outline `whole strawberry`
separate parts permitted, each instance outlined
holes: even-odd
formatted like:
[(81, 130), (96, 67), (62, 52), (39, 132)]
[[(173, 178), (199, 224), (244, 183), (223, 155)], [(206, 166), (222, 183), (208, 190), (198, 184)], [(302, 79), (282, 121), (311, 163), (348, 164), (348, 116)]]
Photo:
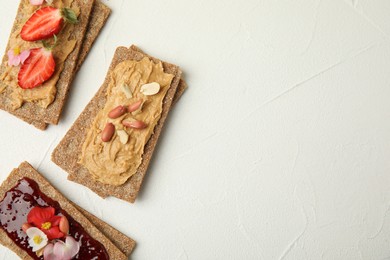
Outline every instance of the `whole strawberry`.
[(26, 41), (35, 41), (42, 40), (50, 38), (59, 33), (63, 26), (65, 21), (71, 23), (77, 23), (77, 17), (71, 9), (67, 8), (60, 9), (52, 7), (45, 7), (36, 11), (27, 21), (23, 27), (21, 31), (21, 38)]

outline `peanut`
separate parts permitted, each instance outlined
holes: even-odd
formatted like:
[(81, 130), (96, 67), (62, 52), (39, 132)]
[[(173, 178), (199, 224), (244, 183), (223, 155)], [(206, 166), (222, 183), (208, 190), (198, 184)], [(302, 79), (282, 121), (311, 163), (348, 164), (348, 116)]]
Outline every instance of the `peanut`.
[(137, 129), (143, 129), (147, 127), (147, 125), (143, 122), (139, 120), (137, 120), (131, 121), (126, 120), (122, 121), (122, 124), (127, 127)]
[(115, 126), (111, 123), (107, 123), (101, 134), (101, 138), (103, 142), (109, 142), (112, 138), (114, 134), (115, 130)]
[(160, 87), (159, 83), (155, 82), (151, 82), (153, 83), (143, 84), (145, 85), (141, 86), (140, 92), (145, 95), (148, 96), (154, 95), (156, 94), (160, 91)]
[(128, 106), (128, 111), (131, 113), (139, 109), (143, 103), (143, 100), (140, 100)]
[(123, 106), (120, 105), (113, 109), (108, 113), (108, 117), (112, 119), (115, 119), (123, 115), (127, 112), (127, 108)]

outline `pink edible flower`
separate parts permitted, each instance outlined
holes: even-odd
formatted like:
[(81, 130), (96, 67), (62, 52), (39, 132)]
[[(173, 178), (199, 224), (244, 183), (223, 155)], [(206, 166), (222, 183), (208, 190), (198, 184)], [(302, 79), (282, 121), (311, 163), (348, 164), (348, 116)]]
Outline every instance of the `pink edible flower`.
[(26, 50), (22, 52), (20, 52), (20, 48), (18, 47), (15, 48), (10, 50), (9, 50), (7, 54), (8, 54), (8, 65), (11, 66), (17, 66), (21, 63), (23, 64), (25, 60), (29, 57), (30, 53), (30, 50)]
[[(44, 1), (45, 0), (30, 0), (30, 4), (33, 5), (42, 5)], [(47, 0), (45, 1), (49, 4), (52, 4), (53, 0)]]
[(44, 0), (30, 0), (30, 4), (33, 5), (42, 5)]
[(53, 250), (54, 246), (54, 244), (50, 243), (49, 244), (48, 243), (44, 249), (43, 256), (44, 256), (44, 260), (54, 260), (56, 259), (56, 255), (55, 257)]
[(69, 236), (67, 236), (65, 242), (59, 240), (54, 244), (49, 244), (45, 247), (44, 252), (44, 260), (69, 260), (71, 259), (78, 254), (80, 247), (80, 242), (77, 242), (73, 237)]

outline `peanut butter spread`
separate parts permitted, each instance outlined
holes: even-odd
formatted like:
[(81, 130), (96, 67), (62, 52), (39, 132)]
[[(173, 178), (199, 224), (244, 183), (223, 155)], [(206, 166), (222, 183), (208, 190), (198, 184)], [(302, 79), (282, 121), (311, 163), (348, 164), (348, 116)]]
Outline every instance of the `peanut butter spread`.
[[(79, 163), (88, 169), (92, 176), (101, 183), (118, 186), (126, 182), (131, 176), (135, 174), (142, 161), (142, 156), (144, 152), (144, 147), (153, 133), (155, 127), (160, 119), (163, 108), (163, 101), (174, 77), (172, 74), (165, 73), (161, 62), (156, 64), (146, 57), (139, 61), (127, 60), (117, 65), (111, 73), (110, 80), (107, 90), (107, 100), (105, 106), (97, 115), (87, 133), (87, 135), (82, 147), (82, 152), (79, 159)], [(111, 119), (107, 116), (111, 110), (120, 105), (125, 106), (131, 105), (141, 100), (144, 101), (141, 111), (137, 111), (137, 113), (127, 113), (115, 119)], [(161, 87), (158, 93), (154, 95), (143, 95), (140, 88), (145, 84), (153, 82), (157, 82)], [(101, 133), (107, 123), (113, 123), (116, 131), (110, 142), (102, 142)], [(127, 120), (139, 120), (144, 122), (147, 126), (143, 129), (136, 129), (124, 127), (122, 122)], [(129, 136), (123, 142), (123, 130)], [(125, 87), (131, 92), (130, 96), (128, 91), (124, 91)]]
[[(55, 72), (51, 78), (40, 86), (33, 89), (23, 89), (18, 86), (18, 73), (21, 66), (14, 67), (6, 65), (7, 66), (5, 72), (0, 76), (0, 80), (5, 84), (0, 85), (0, 94), (3, 92), (7, 92), (11, 100), (12, 108), (17, 109), (21, 107), (24, 102), (33, 102), (46, 109), (54, 100), (57, 92), (56, 85), (59, 79), (60, 75), (64, 68), (64, 63), (68, 56), (74, 49), (76, 45), (76, 39), (73, 39), (72, 34), (75, 25), (65, 23), (64, 27), (57, 36), (59, 41), (53, 50), (53, 55), (55, 60), (56, 66)], [(17, 28), (11, 35), (9, 45), (10, 48), (20, 48), (22, 51), (34, 48), (38, 48), (42, 47), (42, 42), (28, 42), (21, 39), (20, 34), (21, 30), (25, 23), (30, 17), (39, 7), (30, 4), (29, 0), (22, 0), (22, 4), (21, 15), (23, 15), (22, 23), (17, 24)], [(79, 8), (72, 4), (75, 0), (54, 0), (52, 6), (58, 8), (62, 8), (66, 7), (71, 8), (78, 16), (80, 12)], [(45, 3), (42, 7), (46, 6)]]

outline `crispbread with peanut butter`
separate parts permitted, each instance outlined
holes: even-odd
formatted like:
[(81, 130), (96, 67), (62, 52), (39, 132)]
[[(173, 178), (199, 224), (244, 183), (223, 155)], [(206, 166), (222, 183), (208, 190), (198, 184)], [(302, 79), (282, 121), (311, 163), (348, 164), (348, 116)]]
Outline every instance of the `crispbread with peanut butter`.
[[(110, 227), (102, 221), (95, 225), (93, 222), (96, 218), (86, 213), (89, 217), (84, 216), (74, 205), (73, 203), (68, 200), (28, 163), (24, 161), (18, 168), (13, 170), (6, 180), (2, 184), (0, 188), (0, 197), (4, 198), (7, 192), (9, 191), (18, 184), (20, 180), (27, 178), (37, 183), (40, 191), (46, 196), (58, 203), (62, 210), (65, 210), (69, 216), (80, 224), (91, 238), (99, 242), (105, 249), (111, 259), (127, 259), (128, 251), (126, 254), (111, 241), (108, 237), (104, 235), (105, 232), (109, 233), (113, 238), (119, 232)], [(9, 237), (4, 229), (0, 227), (0, 243), (15, 252), (21, 259), (32, 259), (25, 250), (20, 247)], [(105, 231), (103, 232), (99, 230), (99, 226), (104, 226)], [(123, 236), (119, 236), (113, 240), (123, 239)], [(127, 238), (126, 241), (132, 241), (131, 239)], [(30, 188), (24, 188), (29, 192)], [(20, 204), (18, 209), (22, 210)], [(15, 214), (19, 214), (17, 210)]]
[[(183, 78), (183, 76), (180, 80), (177, 90), (173, 99), (173, 105), (177, 103), (178, 102), (180, 98), (184, 93), (187, 88), (187, 84)], [(133, 51), (140, 52), (146, 55), (138, 46), (132, 45), (130, 47)]]
[[(36, 122), (37, 128), (45, 128), (44, 123), (57, 124), (59, 120), (67, 94), (74, 76), (76, 69), (78, 57), (82, 46), (82, 40), (78, 40), (84, 38), (94, 2), (94, 0), (68, 0), (71, 6), (67, 6), (79, 12), (77, 24), (70, 26), (65, 26), (63, 36), (66, 40), (66, 43), (75, 42), (72, 46), (69, 45), (66, 50), (61, 48), (61, 32), (58, 37), (60, 41), (54, 50), (59, 53), (66, 51), (67, 53), (62, 56), (64, 60), (57, 68), (53, 76), (58, 74), (58, 81), (56, 81), (54, 91), (52, 87), (47, 99), (46, 95), (42, 95), (37, 99), (34, 90), (28, 90), (30, 94), (24, 94), (28, 92), (22, 92), (14, 86), (10, 86), (9, 80), (16, 81), (15, 76), (7, 78), (11, 69), (7, 66), (8, 59), (7, 55), (4, 55), (0, 71), (2, 79), (0, 83), (0, 108), (30, 123)], [(31, 6), (29, 0), (21, 0), (18, 11), (7, 47), (6, 52), (11, 49), (15, 48), (15, 46), (11, 46), (11, 42), (15, 42), (18, 44), (27, 44), (25, 41), (17, 42), (21, 28), (37, 8)], [(40, 43), (30, 43), (30, 48), (35, 47), (40, 47)], [(28, 95), (27, 100), (19, 97), (24, 95)], [(41, 86), (39, 91), (45, 94)], [(32, 102), (24, 102), (28, 100), (37, 100)], [(62, 5), (57, 2), (52, 2), (56, 5)]]
[(68, 179), (79, 183), (91, 189), (99, 195), (103, 197), (113, 196), (130, 202), (134, 202), (136, 198), (150, 162), (153, 152), (158, 140), (166, 118), (170, 109), (180, 81), (181, 73), (180, 69), (176, 66), (168, 63), (163, 63), (164, 72), (174, 76), (170, 86), (163, 100), (161, 116), (157, 124), (154, 128), (154, 132), (146, 144), (142, 156), (142, 161), (135, 174), (130, 177), (124, 184), (118, 186), (105, 184), (94, 179), (88, 169), (79, 164), (78, 162), (87, 133), (95, 118), (105, 105), (107, 101), (106, 93), (110, 80), (110, 76), (115, 67), (122, 62), (130, 60), (136, 61), (140, 61), (145, 57), (149, 57), (155, 64), (160, 61), (144, 54), (124, 47), (119, 47), (116, 51), (108, 73), (104, 83), (95, 96), (90, 102), (52, 154), (52, 161), (70, 173)]
[[(96, 0), (93, 8), (90, 20), (88, 25), (87, 32), (84, 39), (78, 59), (76, 72), (78, 71), (83, 63), (92, 47), (93, 44), (97, 38), (100, 32), (104, 26), (111, 13), (111, 9), (104, 4), (100, 0)], [(21, 118), (28, 123), (33, 125), (37, 128), (41, 130), (45, 130), (48, 124), (43, 121), (33, 120), (27, 117), (21, 116)]]

